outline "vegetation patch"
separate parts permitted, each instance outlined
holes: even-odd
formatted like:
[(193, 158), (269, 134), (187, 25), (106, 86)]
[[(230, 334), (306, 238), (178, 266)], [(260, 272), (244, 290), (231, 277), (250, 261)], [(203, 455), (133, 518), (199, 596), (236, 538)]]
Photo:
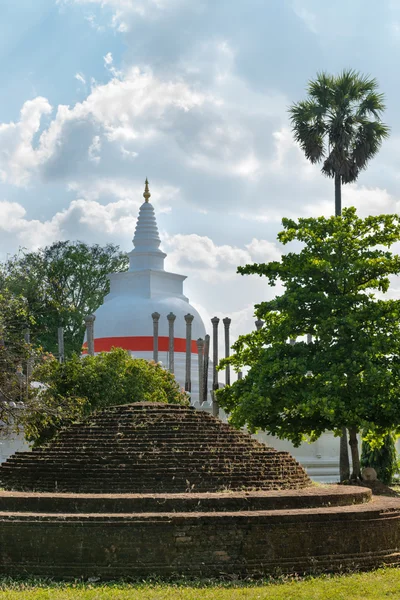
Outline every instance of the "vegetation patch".
[(367, 573), (359, 573), (338, 576), (300, 577), (285, 577), (256, 581), (231, 581), (201, 580), (191, 581), (181, 580), (174, 583), (166, 583), (150, 580), (132, 583), (124, 582), (82, 582), (58, 583), (49, 581), (31, 580), (19, 581), (7, 579), (0, 580), (0, 600), (71, 600), (200, 600), (262, 600), (266, 599), (283, 600), (345, 600), (379, 600), (398, 597), (400, 586), (400, 570), (396, 568), (386, 568)]

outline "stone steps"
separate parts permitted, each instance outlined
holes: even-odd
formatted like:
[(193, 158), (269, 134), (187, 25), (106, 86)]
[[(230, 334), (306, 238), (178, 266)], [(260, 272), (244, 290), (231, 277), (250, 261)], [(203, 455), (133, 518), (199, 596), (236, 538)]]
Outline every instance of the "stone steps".
[(79, 470), (84, 472), (110, 470), (122, 468), (126, 471), (130, 470), (136, 472), (149, 472), (154, 471), (166, 473), (187, 472), (217, 472), (219, 468), (222, 472), (239, 472), (248, 473), (257, 471), (267, 473), (281, 472), (290, 473), (297, 472), (300, 467), (289, 465), (254, 463), (247, 464), (244, 462), (238, 463), (234, 463), (226, 461), (201, 463), (182, 463), (178, 462), (171, 464), (164, 462), (157, 462), (149, 464), (143, 463), (135, 463), (124, 461), (109, 463), (107, 461), (99, 462), (71, 461), (62, 462), (50, 461), (34, 462), (28, 461), (6, 465), (4, 468), (4, 472), (22, 469), (51, 470), (57, 469), (57, 472), (65, 470)]
[(7, 489), (53, 491), (121, 493), (137, 492), (146, 493), (161, 491), (168, 493), (196, 490), (212, 492), (224, 489), (280, 489), (306, 487), (310, 481), (301, 466), (286, 452), (278, 452), (259, 443), (245, 432), (237, 431), (206, 413), (175, 405), (137, 404), (113, 408), (93, 416), (62, 431), (56, 439), (45, 447), (29, 452), (17, 453), (0, 466), (0, 484)]

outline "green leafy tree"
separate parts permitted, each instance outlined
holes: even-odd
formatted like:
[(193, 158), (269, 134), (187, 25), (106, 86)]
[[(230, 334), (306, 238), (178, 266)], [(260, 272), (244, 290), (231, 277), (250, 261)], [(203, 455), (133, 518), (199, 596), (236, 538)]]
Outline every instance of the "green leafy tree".
[(113, 349), (112, 351), (84, 357), (74, 355), (62, 365), (53, 358), (45, 360), (34, 371), (33, 377), (47, 386), (45, 390), (40, 392), (37, 397), (37, 403), (43, 410), (28, 411), (24, 425), (26, 437), (30, 441), (40, 444), (52, 438), (58, 430), (78, 417), (110, 406), (138, 402), (154, 402), (188, 404), (187, 397), (171, 373), (158, 364), (141, 359), (132, 358), (124, 349)]
[(335, 183), (335, 216), (341, 215), (341, 185), (356, 181), (361, 171), (365, 169), (369, 160), (377, 154), (383, 141), (389, 134), (389, 129), (380, 119), (385, 107), (383, 94), (379, 93), (376, 79), (364, 76), (353, 70), (345, 70), (338, 77), (323, 73), (318, 74), (316, 79), (308, 83), (308, 98), (304, 101), (293, 104), (289, 110), (295, 138), (311, 163), (322, 163), (322, 173), (328, 177), (333, 178)]
[[(322, 163), (322, 174), (334, 179), (335, 187), (335, 215), (339, 216), (342, 210), (341, 189), (342, 184), (351, 183), (357, 179), (361, 171), (366, 168), (368, 161), (376, 155), (383, 141), (389, 134), (389, 128), (381, 122), (381, 115), (385, 108), (384, 95), (377, 92), (378, 86), (376, 79), (364, 76), (353, 70), (344, 70), (340, 75), (334, 76), (323, 73), (318, 74), (316, 80), (308, 82), (308, 99), (292, 105), (289, 110), (295, 138), (311, 163)], [(340, 464), (341, 480), (347, 479), (349, 474), (349, 462), (346, 430), (343, 429), (340, 446)]]
[(31, 331), (32, 342), (38, 346), (42, 346), (45, 351), (57, 354), (57, 330), (61, 325), (64, 329), (65, 352), (68, 357), (74, 352), (80, 353), (84, 335), (84, 316), (92, 313), (102, 304), (104, 297), (109, 291), (108, 273), (127, 270), (128, 258), (126, 254), (119, 251), (118, 247), (111, 244), (104, 247), (97, 245), (90, 246), (82, 242), (72, 242), (66, 241), (56, 243), (35, 252), (22, 252), (2, 265), (0, 280), (0, 290), (7, 288), (13, 293), (26, 299), (28, 311), (34, 322)]
[[(342, 217), (283, 220), (283, 230), (277, 237), (284, 244), (294, 241), (300, 242), (303, 249), (282, 256), (281, 261), (239, 267), (239, 273), (265, 276), (273, 287), (278, 281), (284, 285), (284, 292), (273, 300), (256, 305), (256, 316), (266, 322), (261, 330), (239, 338), (234, 347), (235, 354), (228, 360), (237, 370), (250, 367), (247, 376), (218, 392), (218, 403), (231, 414), (231, 421), (238, 426), (248, 425), (250, 429), (260, 428), (273, 435), (289, 439), (297, 446), (306, 436), (315, 441), (326, 429), (339, 434), (344, 426), (349, 430), (353, 465), (352, 479), (360, 476), (357, 433), (373, 431), (375, 438), (382, 437), (400, 423), (400, 301), (379, 299), (373, 292), (388, 292), (390, 276), (400, 274), (400, 257), (389, 250), (392, 244), (400, 240), (400, 219), (396, 214), (359, 219), (354, 208), (344, 209)], [(314, 337), (310, 344), (300, 341), (293, 345), (287, 342), (291, 338), (300, 338), (308, 334)]]
[(0, 420), (8, 424), (18, 413), (13, 406), (16, 402), (20, 402), (26, 399), (27, 392), (26, 377), (27, 365), (31, 357), (31, 349), (25, 335), (27, 329), (31, 323), (29, 319), (26, 303), (23, 298), (14, 295), (4, 288), (0, 293)]
[(395, 444), (395, 440), (396, 436), (389, 434), (384, 437), (382, 445), (378, 446), (374, 443), (375, 439), (363, 439), (362, 446), (361, 467), (371, 467), (376, 470), (378, 479), (387, 485), (390, 485), (398, 468), (397, 463), (397, 454)]

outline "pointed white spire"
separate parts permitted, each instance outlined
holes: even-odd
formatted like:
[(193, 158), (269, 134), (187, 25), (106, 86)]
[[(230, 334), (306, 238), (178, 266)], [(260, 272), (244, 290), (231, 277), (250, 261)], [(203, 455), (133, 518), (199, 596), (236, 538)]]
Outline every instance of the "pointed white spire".
[(149, 184), (146, 177), (144, 195), (145, 201), (140, 208), (134, 236), (133, 240), (134, 248), (129, 254), (130, 260), (130, 271), (150, 269), (155, 270), (164, 270), (164, 258), (167, 256), (159, 248), (161, 241), (158, 230), (154, 209), (152, 205), (149, 201), (151, 195), (149, 191)]

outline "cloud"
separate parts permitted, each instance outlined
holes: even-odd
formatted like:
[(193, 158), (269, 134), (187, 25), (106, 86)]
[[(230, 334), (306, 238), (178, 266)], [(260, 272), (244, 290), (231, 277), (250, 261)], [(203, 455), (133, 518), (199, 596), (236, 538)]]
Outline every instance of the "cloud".
[(74, 4), (92, 6), (97, 5), (106, 10), (110, 10), (111, 20), (111, 25), (121, 32), (126, 32), (130, 30), (130, 24), (132, 19), (139, 17), (153, 19), (158, 17), (169, 10), (177, 8), (184, 3), (184, 0), (57, 0), (57, 4)]
[(13, 122), (0, 124), (0, 177), (1, 181), (11, 183), (17, 186), (24, 186), (28, 183), (31, 173), (37, 169), (44, 161), (46, 157), (42, 146), (35, 147), (34, 143), (35, 135), (39, 132), (42, 119), (45, 115), (49, 115), (53, 109), (45, 97), (37, 97), (33, 100), (26, 101), (23, 106), (20, 113), (20, 120), (16, 123)]
[(208, 282), (220, 282), (229, 279), (236, 279), (236, 271), (238, 266), (261, 260), (265, 262), (279, 258), (281, 254), (276, 244), (263, 240), (254, 239), (243, 247), (238, 247), (226, 244), (217, 246), (210, 237), (193, 234), (186, 235), (177, 234), (173, 236), (163, 235), (163, 246), (168, 256), (168, 263), (173, 269), (184, 272)]
[(80, 82), (85, 85), (86, 83), (86, 82), (85, 78), (83, 74), (78, 72), (78, 73), (75, 74), (74, 78)]

